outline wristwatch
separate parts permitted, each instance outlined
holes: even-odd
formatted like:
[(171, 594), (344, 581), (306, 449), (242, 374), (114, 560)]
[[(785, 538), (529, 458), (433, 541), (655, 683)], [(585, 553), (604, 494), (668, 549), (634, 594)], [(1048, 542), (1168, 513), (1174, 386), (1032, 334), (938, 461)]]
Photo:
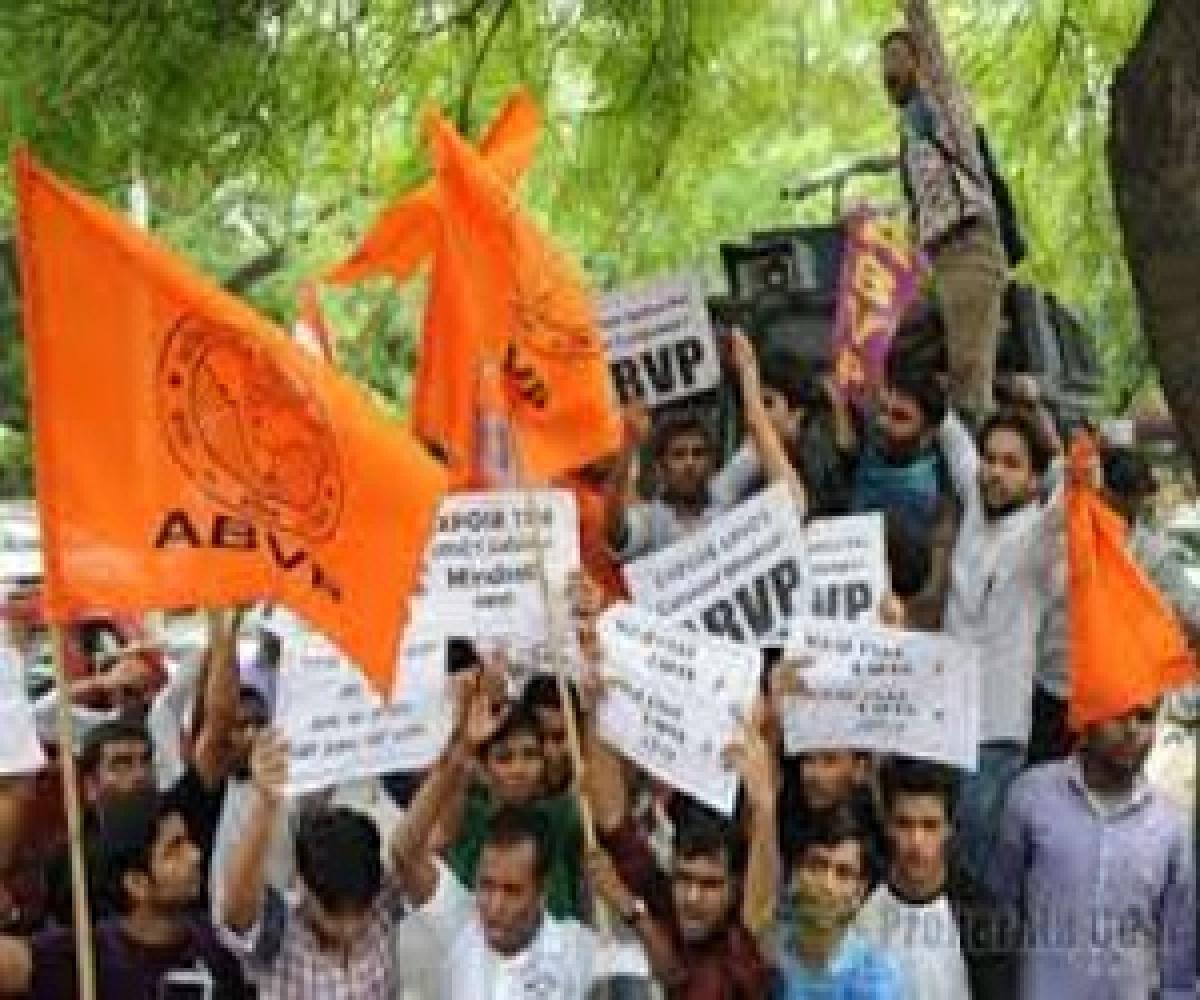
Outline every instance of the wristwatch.
[(622, 915), (624, 922), (631, 925), (648, 915), (648, 909), (644, 900), (639, 897), (635, 897), (631, 902)]

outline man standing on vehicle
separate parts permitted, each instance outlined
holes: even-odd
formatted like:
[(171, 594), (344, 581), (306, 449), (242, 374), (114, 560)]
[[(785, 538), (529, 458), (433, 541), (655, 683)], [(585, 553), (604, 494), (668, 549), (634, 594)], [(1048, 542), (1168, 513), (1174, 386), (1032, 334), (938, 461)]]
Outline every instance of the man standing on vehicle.
[(950, 380), (955, 408), (975, 424), (991, 409), (996, 347), (1007, 277), (1007, 264), (988, 176), (980, 150), (968, 97), (952, 73), (928, 0), (904, 0), (906, 27), (888, 34), (882, 42), (883, 79), (890, 98), (900, 110), (902, 176), (912, 211), (916, 240), (932, 262), (946, 333)]

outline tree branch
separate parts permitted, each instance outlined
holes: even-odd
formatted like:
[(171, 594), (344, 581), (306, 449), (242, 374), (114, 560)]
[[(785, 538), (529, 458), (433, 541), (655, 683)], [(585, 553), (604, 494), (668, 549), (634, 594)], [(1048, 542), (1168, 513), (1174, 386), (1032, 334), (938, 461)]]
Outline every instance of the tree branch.
[(280, 244), (253, 258), (234, 272), (224, 281), (223, 286), (227, 291), (240, 296), (245, 294), (252, 286), (270, 276), (282, 267), (286, 259), (286, 248)]
[(512, 7), (512, 0), (500, 0), (480, 45), (474, 54), (472, 64), (468, 70), (458, 102), (457, 122), (460, 133), (466, 135), (470, 128), (470, 112), (474, 89), (488, 53), (498, 33), (499, 28)]

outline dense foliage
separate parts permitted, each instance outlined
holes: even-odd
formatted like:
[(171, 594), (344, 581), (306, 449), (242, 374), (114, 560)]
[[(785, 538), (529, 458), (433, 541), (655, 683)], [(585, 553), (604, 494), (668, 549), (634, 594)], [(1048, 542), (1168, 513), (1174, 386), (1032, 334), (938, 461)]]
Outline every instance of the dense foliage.
[[(279, 319), (291, 319), (298, 281), (340, 257), (379, 207), (425, 174), (419, 131), (421, 108), (435, 100), (476, 131), (517, 82), (533, 88), (547, 107), (548, 129), (525, 195), (561, 240), (580, 254), (598, 286), (690, 263), (715, 271), (717, 243), (754, 227), (829, 216), (829, 200), (783, 205), (780, 184), (895, 146), (894, 123), (878, 80), (876, 40), (899, 20), (898, 0), (187, 0), (23, 0), (0, 6), (0, 124), (8, 148), (25, 141), (55, 169), (124, 210), (137, 186), (148, 196), (150, 225), (166, 240)], [(1108, 358), (1113, 405), (1124, 406), (1149, 375), (1115, 223), (1104, 160), (1108, 81), (1137, 34), (1148, 0), (935, 0), (951, 46), (1019, 202), (1033, 252), (1024, 269), (1082, 313)], [(421, 291), (377, 287), (323, 295), (346, 365), (400, 409), (405, 404)], [(0, 300), (0, 425), (0, 490), (25, 480), (28, 448), (11, 225), (11, 190), (5, 185)], [(853, 187), (854, 196), (899, 199), (896, 183), (880, 179)]]

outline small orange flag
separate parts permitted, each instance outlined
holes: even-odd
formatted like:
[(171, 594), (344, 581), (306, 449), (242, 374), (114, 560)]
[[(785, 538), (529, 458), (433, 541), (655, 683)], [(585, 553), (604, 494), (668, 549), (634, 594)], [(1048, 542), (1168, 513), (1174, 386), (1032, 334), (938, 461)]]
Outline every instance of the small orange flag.
[(45, 554), (46, 610), (51, 620), (64, 621), (91, 607), (137, 610), (272, 599), (288, 605), (332, 638), (385, 693), (394, 675), (395, 655), (434, 512), (445, 486), (445, 472), (404, 430), (389, 423), (351, 381), (305, 351), (251, 308), (193, 273), (182, 261), (98, 203), (69, 187), (21, 152), (15, 158), (25, 331), (32, 399), (37, 486)]
[(537, 109), (528, 95), (520, 93), (510, 100), (477, 149), (465, 141), (445, 118), (432, 112), (427, 119), (427, 137), (435, 167), (435, 178), (385, 212), (351, 258), (330, 273), (332, 281), (345, 283), (383, 272), (404, 281), (425, 257), (432, 256), (432, 270), (413, 400), (413, 426), (418, 435), (444, 449), (457, 484), (472, 480), (481, 386), (499, 378), (521, 472), (527, 480), (547, 481), (614, 451), (620, 445), (620, 424), (603, 345), (590, 299), (571, 263), (521, 211), (511, 189), (530, 164), (539, 129)]
[(1132, 558), (1126, 546), (1126, 525), (1086, 483), (1093, 446), (1084, 437), (1075, 441), (1070, 455), (1071, 477), (1067, 489), (1067, 514), (1069, 589), (1068, 599), (1072, 687), (1069, 713), (1071, 728), (1078, 731), (1090, 724), (1110, 720), (1153, 701), (1167, 691), (1197, 681), (1195, 660), (1168, 604)]

